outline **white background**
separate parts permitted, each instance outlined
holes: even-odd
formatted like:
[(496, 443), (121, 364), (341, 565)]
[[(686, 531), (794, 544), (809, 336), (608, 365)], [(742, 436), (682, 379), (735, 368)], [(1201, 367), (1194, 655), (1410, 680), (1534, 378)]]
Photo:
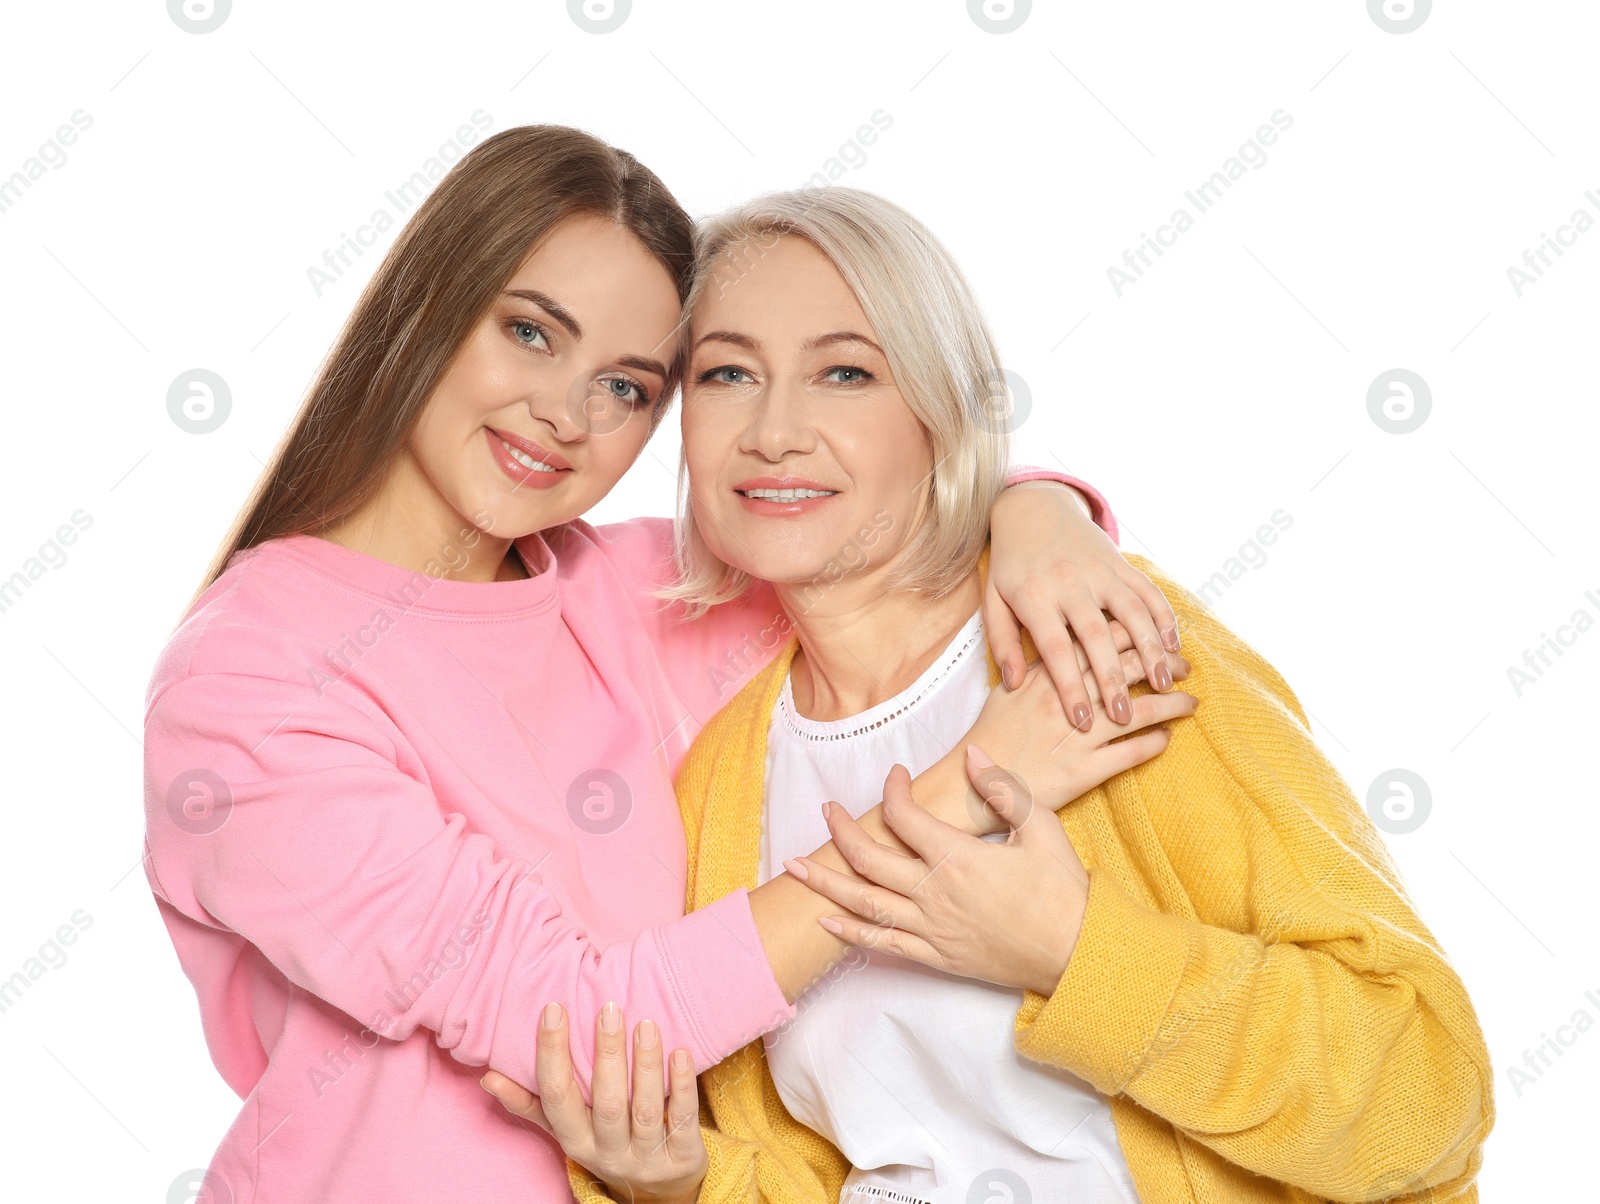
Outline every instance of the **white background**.
[[(0, 578), (11, 575), (78, 510), (93, 524), (0, 618), (9, 795), (0, 882), (0, 979), (11, 974), (80, 909), (93, 925), (1, 1018), (6, 1198), (163, 1202), (187, 1169), (204, 1166), (238, 1104), (208, 1062), (194, 1005), (139, 868), (141, 702), (151, 663), (391, 234), (318, 297), (306, 273), (480, 108), (498, 130), (530, 121), (578, 124), (640, 155), (696, 214), (807, 179), (881, 109), (893, 124), (841, 180), (903, 202), (947, 241), (977, 287), (1010, 365), (1032, 390), (1018, 459), (1067, 466), (1104, 488), (1124, 522), (1125, 542), (1196, 589), (1281, 509), (1293, 525), (1215, 601), (1220, 614), (1285, 672), (1358, 798), (1395, 767), (1421, 775), (1432, 807), (1420, 829), (1387, 837), (1417, 904), (1471, 990), (1494, 1058), (1498, 1116), (1482, 1179), (1486, 1199), (1566, 1198), (1592, 1183), (1600, 1032), (1585, 1032), (1531, 1084), (1513, 1084), (1510, 1068), (1581, 1009), (1600, 1022), (1600, 945), (1595, 938), (1593, 691), (1600, 631), (1585, 631), (1519, 696), (1506, 671), (1580, 609), (1600, 621), (1595, 495), (1595, 329), (1600, 230), (1585, 233), (1519, 296), (1506, 271), (1581, 207), (1600, 219), (1593, 69), (1600, 19), (1588, 3), (1442, 3), (1415, 32), (1386, 32), (1357, 0), (1312, 5), (1040, 3), (1015, 33), (986, 32), (957, 0), (810, 0), (802, 5), (641, 0), (615, 33), (587, 33), (557, 0), (420, 6), (241, 0), (213, 33), (185, 32), (158, 1), (7, 5), (0, 89), (0, 179), (24, 165), (78, 109), (93, 125), (0, 216), (0, 315), (6, 379)], [(1293, 127), (1120, 298), (1106, 274), (1133, 247), (1280, 108)], [(594, 518), (670, 512), (677, 447), (672, 421)], [(220, 430), (190, 435), (167, 416), (168, 385), (196, 366), (222, 375), (233, 406)], [(1366, 407), (1369, 384), (1399, 366), (1431, 386), (1432, 412), (1408, 435), (1382, 430)]]

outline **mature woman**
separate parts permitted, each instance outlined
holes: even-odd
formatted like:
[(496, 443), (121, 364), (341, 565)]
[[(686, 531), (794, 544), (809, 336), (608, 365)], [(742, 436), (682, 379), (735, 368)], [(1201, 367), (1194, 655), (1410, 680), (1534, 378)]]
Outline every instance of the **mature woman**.
[[(983, 519), (1005, 459), (1004, 441), (973, 401), (1000, 366), (959, 271), (936, 241), (902, 210), (864, 193), (833, 189), (768, 196), (715, 221), (703, 232), (683, 414), (688, 490), (677, 598), (716, 607), (760, 581), (774, 587), (796, 638), (700, 732), (676, 782), (689, 840), (689, 907), (792, 875), (848, 910), (821, 920), (834, 958), (859, 950), (799, 1000), (797, 1018), (704, 1075), (711, 1168), (697, 1198), (957, 1204), (974, 1199), (1149, 1202), (1476, 1199), (1473, 1182), (1493, 1113), (1486, 1050), (1463, 985), (1408, 901), (1374, 828), (1311, 739), (1302, 709), (1280, 676), (1182, 589), (1145, 566), (1177, 606), (1201, 710), (1173, 722), (1167, 751), (1084, 793), (1054, 821), (1031, 818), (1021, 778), (1041, 801), (1060, 792), (1059, 763), (1072, 745), (995, 770), (980, 746), (967, 755), (1011, 833), (1002, 843), (977, 839), (922, 811), (907, 778), (944, 759), (988, 701), (1000, 675), (982, 652)], [(544, 1105), (569, 1151), (615, 1141), (626, 1088), (616, 1074), (595, 1082), (592, 1118), (562, 1092)], [(818, 573), (858, 531), (882, 531), (849, 578), (819, 592)], [(876, 840), (850, 818), (875, 804), (894, 764), (884, 815), (902, 842)], [(672, 1179), (668, 1148), (655, 1177), (607, 1181), (639, 1198)], [(567, 1079), (559, 1047), (541, 1044), (541, 1084)], [(804, 855), (831, 834), (851, 868)], [(778, 483), (806, 498), (775, 505), (764, 492)], [(660, 1112), (647, 1104), (631, 1123), (660, 1131)], [(732, 260), (742, 264), (731, 287), (710, 287)]]
[[(811, 935), (827, 902), (789, 877), (683, 916), (684, 843), (670, 777), (701, 722), (777, 649), (775, 600), (762, 592), (687, 624), (652, 594), (672, 573), (671, 524), (647, 519), (598, 529), (580, 521), (632, 464), (667, 407), (680, 375), (679, 317), (693, 265), (692, 222), (657, 178), (630, 156), (571, 128), (521, 127), (490, 138), (464, 158), (417, 211), (375, 274), (205, 584), (154, 668), (146, 711), (146, 871), (183, 969), (194, 984), (213, 1061), (245, 1103), (211, 1165), (208, 1195), (251, 1201), (506, 1199), (520, 1191), (564, 1192), (565, 1165), (552, 1145), (526, 1141), (476, 1085), (488, 1064), (532, 1082), (540, 1006), (650, 1014), (650, 1055), (692, 1096), (694, 1074), (792, 1014), (790, 1000), (827, 962)], [(996, 513), (996, 560), (1009, 563), (1003, 594), (1039, 594), (1050, 614), (1018, 605), (1066, 636), (1052, 583), (1082, 565), (1090, 651), (1101, 648), (1103, 598), (1148, 649), (1171, 615), (1058, 485), (1014, 489)], [(1010, 753), (1063, 736), (1004, 698), (978, 726)], [(1097, 665), (1117, 687), (1124, 671), (1107, 639)], [(960, 809), (965, 782), (921, 784)], [(1145, 588), (1161, 616), (1129, 608)]]

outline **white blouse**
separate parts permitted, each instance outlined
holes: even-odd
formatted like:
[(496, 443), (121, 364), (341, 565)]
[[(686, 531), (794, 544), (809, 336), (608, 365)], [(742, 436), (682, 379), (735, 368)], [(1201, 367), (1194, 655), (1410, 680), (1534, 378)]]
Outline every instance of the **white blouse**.
[[(1046, 1204), (1137, 1204), (1138, 1199), (1118, 1142), (1107, 1099), (1071, 1073), (1027, 1060), (1013, 1046), (1013, 1026), (1022, 991), (955, 977), (898, 957), (857, 949), (799, 999), (796, 1019), (763, 1039), (778, 1093), (793, 1116), (838, 1146), (854, 1166), (840, 1199), (847, 1204)], [(930, 668), (901, 694), (861, 714), (839, 721), (817, 722), (798, 715), (786, 680), (769, 726), (759, 880), (765, 883), (788, 857), (807, 854), (830, 839), (820, 808), (830, 798), (858, 816), (880, 802), (884, 777), (896, 761), (921, 774), (959, 742), (975, 721), (990, 690), (981, 615), (974, 615)]]

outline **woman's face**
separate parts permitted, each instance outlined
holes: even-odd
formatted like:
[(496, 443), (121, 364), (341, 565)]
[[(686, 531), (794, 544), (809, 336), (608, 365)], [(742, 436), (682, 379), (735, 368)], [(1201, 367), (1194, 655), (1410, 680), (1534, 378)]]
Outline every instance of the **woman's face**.
[(729, 284), (708, 290), (691, 317), (691, 363), (684, 384), (683, 439), (698, 530), (714, 555), (761, 580), (798, 585), (888, 565), (916, 531), (934, 465), (926, 432), (900, 392), (873, 329), (848, 284), (824, 253), (801, 237), (785, 236), (768, 246), (747, 248), (751, 266)]
[(680, 300), (670, 274), (634, 235), (611, 222), (587, 215), (562, 222), (527, 258), (466, 339), (428, 401), (409, 442), (410, 458), (439, 496), (465, 521), (498, 537), (515, 538), (577, 518), (607, 494), (635, 459), (649, 435), (651, 410), (662, 404), (667, 371), (677, 346)]

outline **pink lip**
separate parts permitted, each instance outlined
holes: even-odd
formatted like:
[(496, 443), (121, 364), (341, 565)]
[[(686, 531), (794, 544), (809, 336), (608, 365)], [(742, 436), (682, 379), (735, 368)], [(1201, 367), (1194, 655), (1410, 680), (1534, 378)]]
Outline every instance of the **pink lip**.
[(829, 487), (808, 479), (787, 476), (752, 478), (733, 486), (743, 509), (754, 514), (773, 516), (797, 516), (810, 513), (839, 495), (836, 491), (832, 496), (801, 499), (791, 502), (782, 502), (770, 499), (761, 499), (745, 496), (744, 491), (751, 489), (792, 489), (825, 490)]
[[(561, 457), (526, 439), (509, 432), (492, 428), (485, 428), (490, 453), (498, 466), (518, 485), (538, 489), (550, 488), (560, 483), (572, 470), (570, 465)], [(531, 469), (516, 460), (507, 449), (508, 444), (537, 461), (557, 470), (553, 472)]]

